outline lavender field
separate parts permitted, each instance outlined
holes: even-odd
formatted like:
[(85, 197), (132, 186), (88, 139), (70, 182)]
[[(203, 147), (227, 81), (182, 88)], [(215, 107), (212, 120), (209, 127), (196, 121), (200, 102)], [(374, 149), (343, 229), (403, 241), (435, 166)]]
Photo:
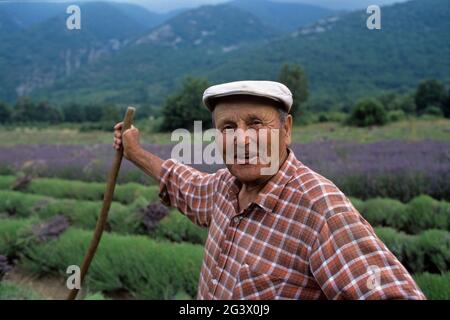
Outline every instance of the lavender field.
[[(93, 139), (82, 143), (73, 143), (76, 139), (64, 140), (59, 143), (0, 143), (0, 214), (0, 280), (0, 299), (64, 299), (67, 293), (64, 283), (66, 265), (80, 262), (91, 236), (96, 216), (100, 209), (105, 179), (114, 154), (112, 146), (103, 139)], [(357, 209), (374, 227), (378, 235), (411, 273), (429, 299), (450, 299), (449, 247), (450, 203), (450, 139), (436, 139), (431, 134), (420, 140), (399, 136), (395, 139), (377, 139), (364, 143), (355, 138), (343, 140), (318, 138), (304, 143), (297, 137), (291, 148), (301, 162), (334, 182), (352, 201)], [(190, 299), (195, 297), (198, 278), (207, 230), (200, 229), (175, 210), (161, 214), (156, 183), (125, 159), (122, 165), (115, 200), (108, 223), (108, 231), (101, 245), (102, 249), (95, 261), (87, 281), (87, 298), (94, 297), (112, 299)], [(165, 159), (170, 158), (173, 144), (162, 144), (144, 144), (146, 149)], [(54, 238), (43, 240), (36, 236), (36, 231), (47, 226), (56, 230)], [(199, 170), (211, 173), (222, 167), (221, 165), (193, 165)], [(128, 265), (126, 261), (139, 261), (138, 265)], [(106, 276), (103, 272), (104, 266), (111, 270)], [(152, 217), (151, 226), (147, 223), (146, 217)], [(372, 132), (368, 128), (365, 135), (370, 136)], [(143, 278), (135, 279), (135, 274), (140, 274)], [(59, 178), (55, 179), (39, 179), (42, 177)]]
[[(368, 144), (330, 141), (301, 144), (294, 144), (292, 148), (299, 159), (306, 165), (334, 182), (348, 195), (364, 199), (378, 196), (396, 198), (405, 202), (418, 194), (427, 194), (435, 198), (450, 200), (450, 142), (426, 140), (417, 142), (397, 141), (384, 141)], [(11, 147), (0, 147), (0, 174), (15, 174), (22, 171), (31, 172), (38, 176), (91, 181), (104, 181), (114, 152), (109, 144), (94, 144), (92, 145), (19, 145)], [(119, 182), (136, 182), (148, 184), (153, 182), (129, 162), (125, 161), (119, 178)], [(172, 145), (146, 145), (145, 148), (165, 159), (170, 158)], [(213, 172), (218, 169), (220, 165), (195, 165), (200, 171)]]

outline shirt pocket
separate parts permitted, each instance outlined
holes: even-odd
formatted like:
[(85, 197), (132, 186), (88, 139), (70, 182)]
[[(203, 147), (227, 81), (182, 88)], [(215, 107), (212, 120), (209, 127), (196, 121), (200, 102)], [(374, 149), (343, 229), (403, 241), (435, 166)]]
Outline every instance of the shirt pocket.
[(238, 273), (235, 284), (232, 291), (232, 295), (231, 299), (236, 300), (269, 300), (276, 299), (277, 297), (280, 286), (283, 280), (272, 276), (272, 275), (261, 273), (255, 270), (247, 264), (243, 264)]

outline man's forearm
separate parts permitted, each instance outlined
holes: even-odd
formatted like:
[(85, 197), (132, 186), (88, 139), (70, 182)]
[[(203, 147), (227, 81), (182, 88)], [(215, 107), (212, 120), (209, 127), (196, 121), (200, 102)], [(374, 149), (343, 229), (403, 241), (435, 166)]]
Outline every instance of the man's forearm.
[(153, 154), (147, 151), (141, 148), (129, 153), (128, 159), (148, 175), (156, 179), (159, 183), (162, 164), (164, 160)]

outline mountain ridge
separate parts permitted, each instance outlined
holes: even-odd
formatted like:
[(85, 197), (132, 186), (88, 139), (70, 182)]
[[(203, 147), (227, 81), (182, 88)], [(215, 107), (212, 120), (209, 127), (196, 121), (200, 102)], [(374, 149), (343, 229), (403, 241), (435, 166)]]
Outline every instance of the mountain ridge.
[[(430, 0), (426, 2), (416, 0), (408, 2), (382, 7), (382, 30), (370, 30), (366, 28), (367, 13), (363, 10), (329, 16), (287, 34), (274, 29), (255, 16), (238, 8), (230, 9), (231, 5), (207, 6), (185, 11), (150, 29), (143, 28), (138, 32), (131, 32), (120, 40), (115, 51), (112, 44), (107, 45), (107, 54), (102, 54), (68, 73), (62, 72), (49, 81), (41, 74), (34, 79), (46, 84), (28, 91), (34, 97), (58, 102), (77, 101), (81, 102), (100, 101), (119, 103), (141, 103), (159, 105), (179, 84), (186, 75), (207, 77), (213, 83), (246, 79), (276, 79), (281, 65), (285, 63), (299, 63), (305, 69), (310, 82), (311, 100), (326, 109), (337, 104), (348, 103), (364, 96), (387, 90), (406, 91), (416, 86), (418, 82), (426, 78), (435, 78), (450, 84), (450, 22), (450, 8), (445, 0)], [(10, 92), (17, 88), (20, 79), (13, 79), (14, 86), (5, 87), (9, 80), (0, 75), (0, 100), (6, 96), (11, 100), (15, 98)], [(0, 49), (0, 63), (10, 58), (11, 54)], [(200, 19), (202, 10), (213, 16)], [(24, 74), (23, 66), (17, 65), (20, 74)], [(19, 52), (20, 57), (26, 56), (26, 52)], [(215, 35), (204, 34), (212, 31), (216, 31)], [(252, 18), (254, 23), (248, 23)]]

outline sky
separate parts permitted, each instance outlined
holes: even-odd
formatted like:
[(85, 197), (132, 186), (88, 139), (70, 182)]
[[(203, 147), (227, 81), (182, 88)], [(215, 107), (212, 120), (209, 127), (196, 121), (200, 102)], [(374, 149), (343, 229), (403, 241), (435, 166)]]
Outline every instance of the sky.
[[(150, 10), (158, 12), (163, 12), (181, 8), (198, 6), (204, 4), (214, 4), (226, 2), (230, 0), (112, 0), (112, 1), (138, 4), (144, 6)], [(343, 9), (348, 10), (365, 8), (372, 4), (383, 5), (406, 1), (408, 0), (272, 0), (270, 1), (287, 2), (298, 2), (312, 4), (334, 9)], [(30, 2), (79, 2), (80, 0), (75, 0), (71, 1), (65, 0), (27, 0)], [(83, 1), (99, 1), (97, 0), (81, 0)], [(10, 2), (18, 2), (16, 1), (7, 1)], [(1, 3), (5, 1), (0, 0)], [(22, 2), (28, 2), (26, 1), (19, 1)]]

